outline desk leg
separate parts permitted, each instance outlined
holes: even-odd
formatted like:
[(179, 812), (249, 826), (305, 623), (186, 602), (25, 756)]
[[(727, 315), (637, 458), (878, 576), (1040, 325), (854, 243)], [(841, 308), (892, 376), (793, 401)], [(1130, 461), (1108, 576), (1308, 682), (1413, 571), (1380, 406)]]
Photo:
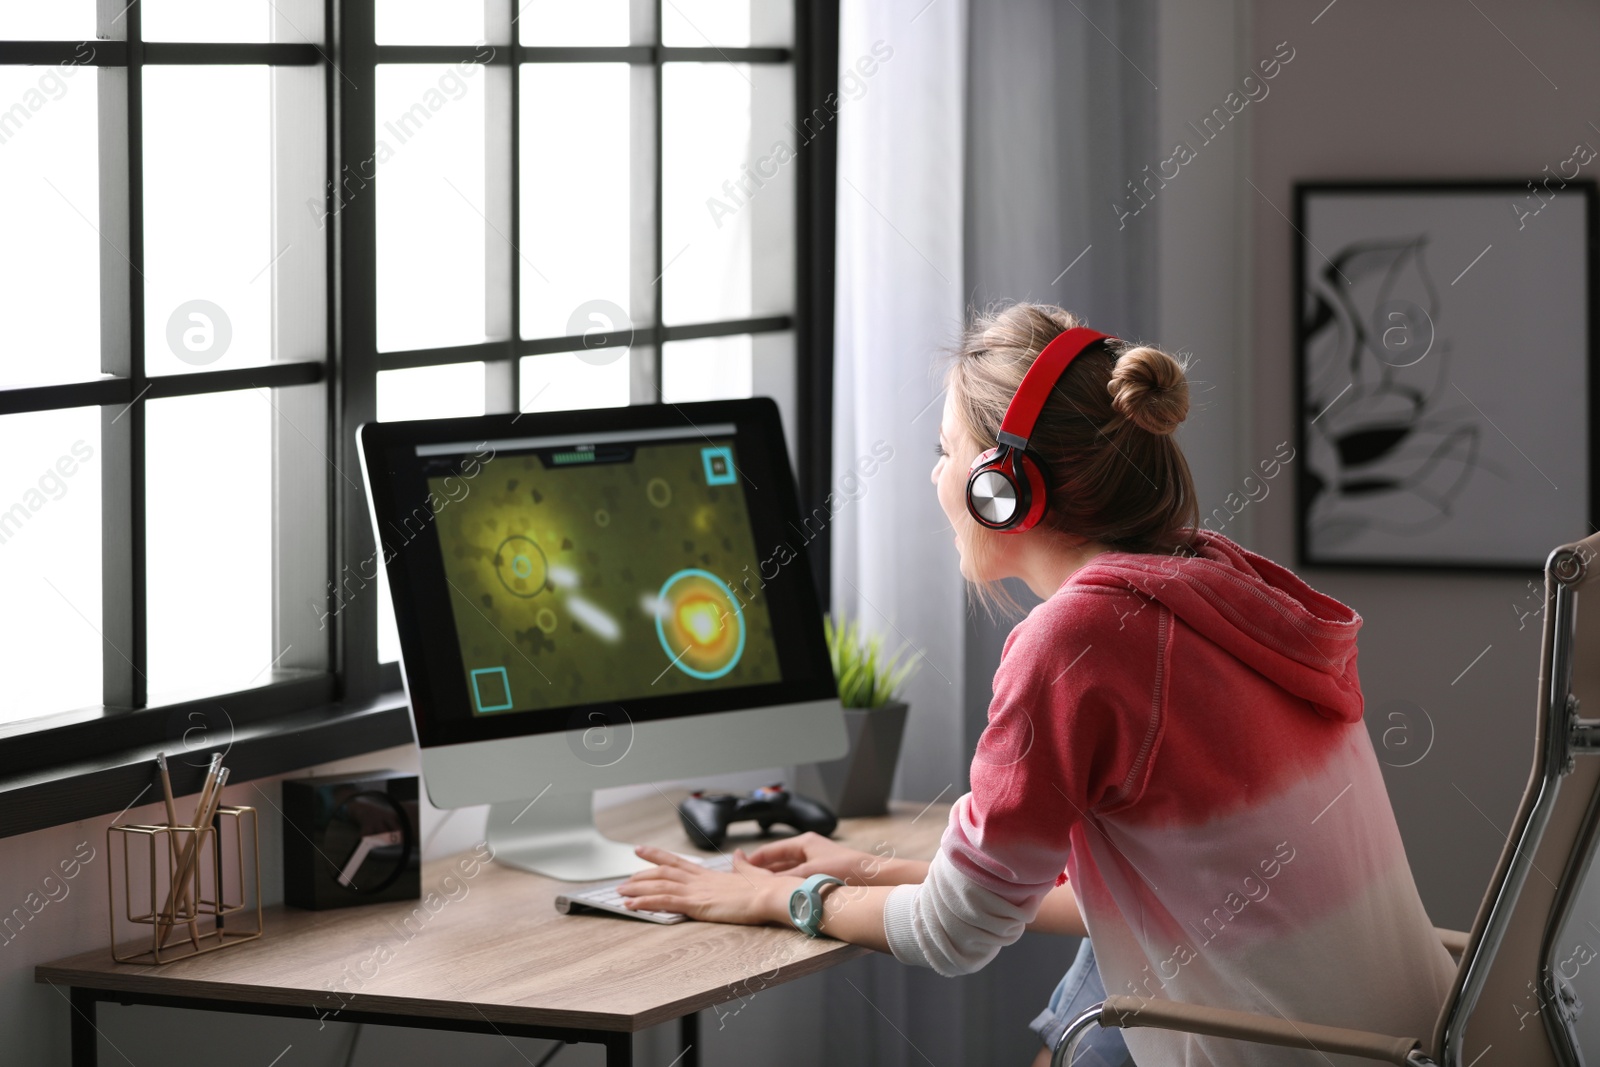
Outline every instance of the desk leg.
[(681, 1052), (679, 1058), (672, 1067), (699, 1067), (699, 1012), (692, 1012), (680, 1018), (680, 1036)]
[(97, 1041), (96, 1014), (98, 998), (93, 992), (73, 986), (69, 994), (71, 1010), (70, 1036), (71, 1062), (72, 1067), (97, 1067)]
[(610, 1031), (605, 1033), (604, 1039), (606, 1067), (633, 1067), (633, 1034), (629, 1032), (620, 1032)]

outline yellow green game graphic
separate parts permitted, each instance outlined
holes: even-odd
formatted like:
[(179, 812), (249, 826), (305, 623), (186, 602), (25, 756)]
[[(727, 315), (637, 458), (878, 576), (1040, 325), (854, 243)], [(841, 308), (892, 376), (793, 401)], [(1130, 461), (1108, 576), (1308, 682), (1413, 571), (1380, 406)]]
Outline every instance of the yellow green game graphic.
[[(781, 681), (779, 663), (742, 486), (734, 464), (732, 441), (637, 445), (630, 460), (610, 461), (595, 449), (496, 456), (463, 499), (440, 506), (435, 516), (472, 708), (478, 714), (569, 706)], [(444, 478), (429, 480), (436, 500), (446, 498)]]

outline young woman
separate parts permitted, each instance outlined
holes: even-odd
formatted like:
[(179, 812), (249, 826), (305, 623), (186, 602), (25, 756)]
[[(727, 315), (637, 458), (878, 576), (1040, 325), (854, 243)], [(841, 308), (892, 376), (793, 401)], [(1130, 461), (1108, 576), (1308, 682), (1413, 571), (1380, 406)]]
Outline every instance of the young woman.
[[(820, 892), (820, 932), (953, 976), (977, 971), (1029, 929), (1090, 936), (1106, 990), (1422, 1038), (1430, 1033), (1455, 971), (1419, 900), (1366, 726), (1355, 661), (1359, 615), (1279, 566), (1200, 526), (1191, 475), (1172, 434), (1189, 409), (1182, 366), (1164, 351), (1105, 338), (1084, 346), (1053, 382), (1025, 446), (1042, 471), (1045, 508), (1031, 528), (994, 531), (983, 491), (968, 499), (971, 462), (1000, 442), (1001, 425), (1029, 370), (1051, 341), (1082, 324), (1055, 306), (1018, 304), (977, 317), (950, 369), (933, 484), (954, 531), (962, 575), (992, 602), (1008, 600), (997, 581), (1015, 576), (1042, 600), (1009, 634), (994, 681), (994, 696), (970, 771), (971, 791), (955, 802), (939, 853), (929, 865), (859, 853), (808, 833), (737, 856), (733, 873), (705, 871), (663, 850), (640, 846), (639, 855), (658, 864), (622, 885), (633, 904), (721, 922), (790, 924), (790, 896), (815, 872), (849, 880)], [(1138, 1027), (1123, 1034), (1137, 1064), (1324, 1064), (1320, 1054)], [(1261, 462), (1268, 477), (1294, 458), (1292, 452)], [(1059, 344), (1039, 366), (1060, 362)]]

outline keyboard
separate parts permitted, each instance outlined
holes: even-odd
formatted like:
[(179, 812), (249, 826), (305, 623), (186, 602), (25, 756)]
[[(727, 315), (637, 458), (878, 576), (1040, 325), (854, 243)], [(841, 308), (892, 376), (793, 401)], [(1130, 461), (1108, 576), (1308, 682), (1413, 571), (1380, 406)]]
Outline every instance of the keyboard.
[[(625, 877), (596, 883), (560, 894), (555, 899), (555, 908), (563, 914), (587, 911), (597, 911), (664, 924), (672, 924), (691, 920), (689, 916), (676, 912), (627, 908), (624, 903), (626, 898), (617, 893), (617, 887), (629, 879)], [(732, 871), (732, 854), (720, 854), (709, 858), (677, 853), (711, 870)]]

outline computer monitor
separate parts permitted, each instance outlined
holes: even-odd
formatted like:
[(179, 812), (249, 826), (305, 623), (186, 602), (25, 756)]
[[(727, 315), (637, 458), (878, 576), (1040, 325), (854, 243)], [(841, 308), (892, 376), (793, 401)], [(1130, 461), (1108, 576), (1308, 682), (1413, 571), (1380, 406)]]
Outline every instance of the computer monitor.
[(776, 404), (760, 399), (374, 424), (358, 429), (369, 502), (392, 596), (404, 678), (429, 799), (441, 809), (489, 803), (488, 841), (498, 861), (565, 880), (597, 880), (645, 868), (628, 844), (603, 838), (593, 823), (593, 790), (841, 757), (849, 747), (806, 547), (815, 525), (802, 524)]

